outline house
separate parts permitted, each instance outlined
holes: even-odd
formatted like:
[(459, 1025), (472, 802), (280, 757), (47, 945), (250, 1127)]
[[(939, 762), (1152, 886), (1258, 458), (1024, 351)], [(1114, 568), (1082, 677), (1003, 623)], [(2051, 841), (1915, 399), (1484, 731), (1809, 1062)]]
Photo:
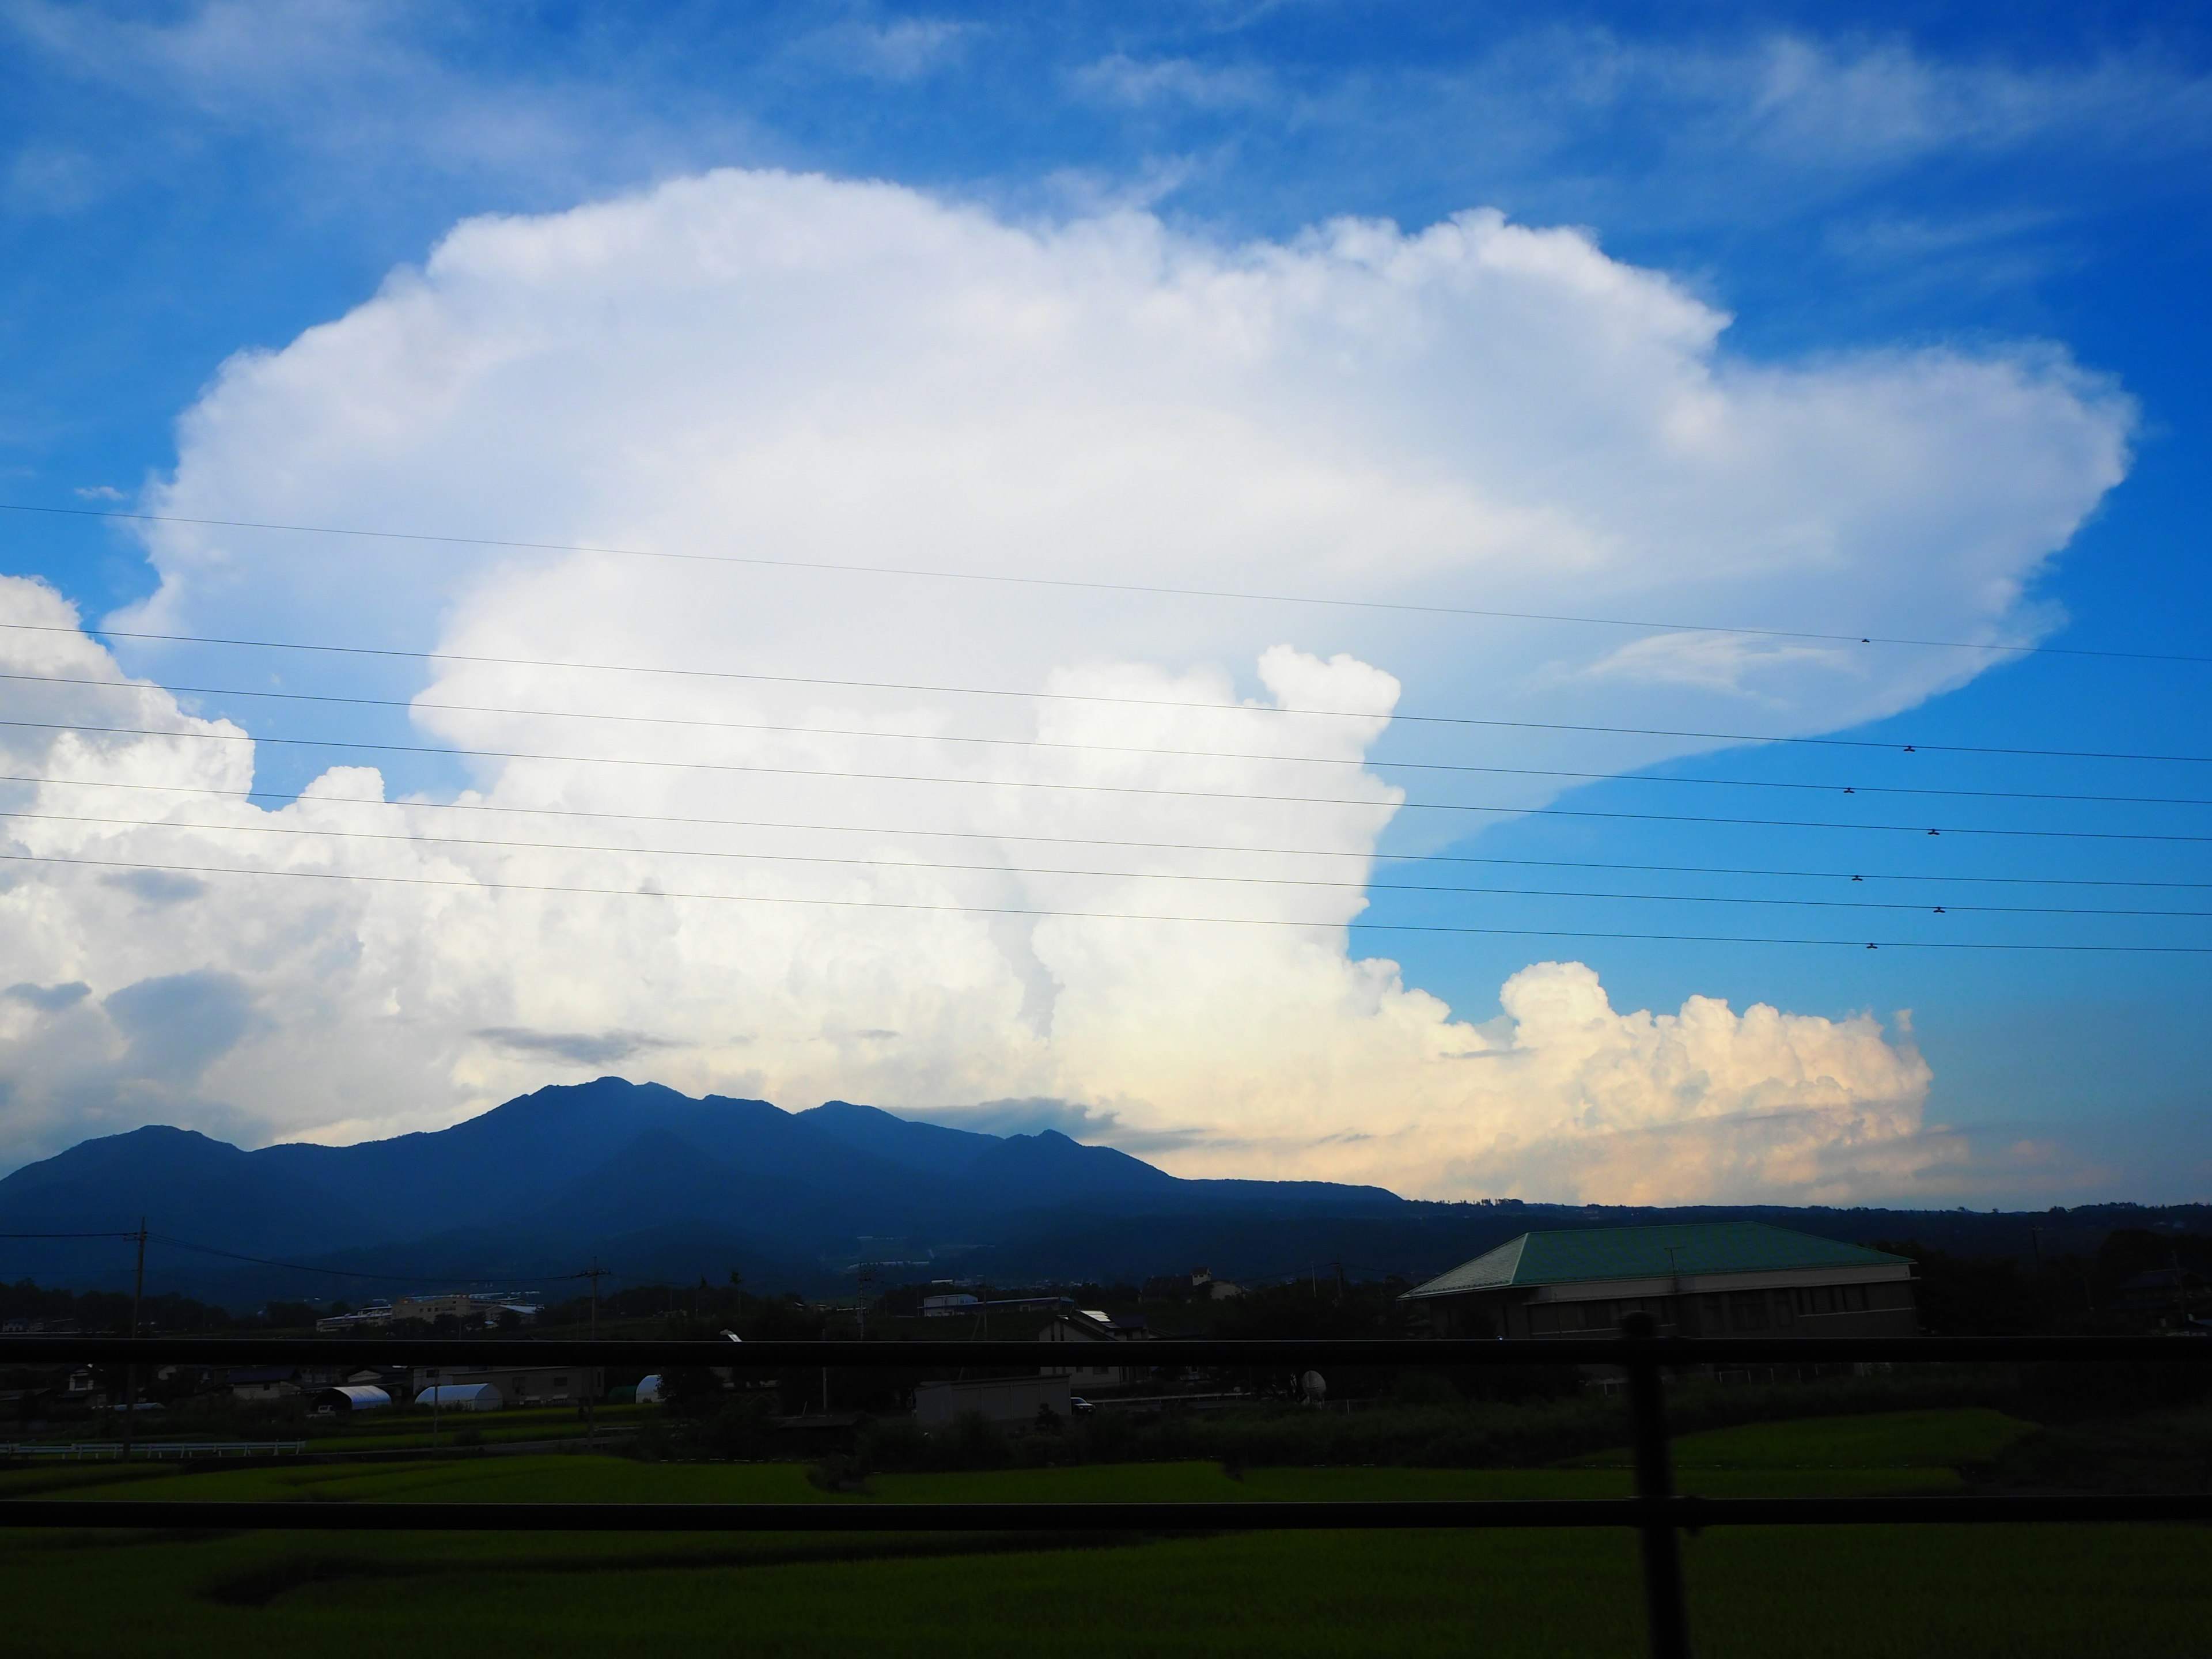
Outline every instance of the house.
[[(1083, 1346), (1125, 1343), (1130, 1339), (1103, 1311), (1081, 1310), (1050, 1318), (1040, 1330), (1038, 1341)], [(1106, 1355), (1086, 1353), (1070, 1366), (1047, 1366), (1046, 1374), (1066, 1376), (1073, 1391), (1084, 1392), (1126, 1387), (1132, 1379), (1133, 1366), (1117, 1361), (1109, 1364)]]
[(298, 1396), (302, 1391), (294, 1367), (261, 1367), (231, 1370), (226, 1377), (233, 1397), (241, 1401), (267, 1403)]
[(2176, 1265), (2138, 1273), (2124, 1281), (2118, 1287), (2122, 1308), (2157, 1325), (2185, 1324), (2192, 1316), (2212, 1304), (2212, 1287), (2203, 1276)]
[(1431, 1332), (1438, 1336), (1520, 1338), (1613, 1334), (1628, 1312), (1649, 1311), (1663, 1335), (1910, 1336), (1919, 1333), (1909, 1260), (1885, 1253), (1757, 1223), (1735, 1222), (1530, 1232), (1412, 1289), (1401, 1298), (1426, 1311)]
[(466, 1328), (533, 1322), (540, 1311), (537, 1304), (512, 1291), (481, 1293), (456, 1292), (422, 1297), (400, 1297), (389, 1304), (389, 1321), (417, 1321), (434, 1325), (440, 1319), (453, 1319)]
[(393, 1317), (392, 1304), (379, 1297), (353, 1312), (327, 1316), (317, 1319), (314, 1328), (318, 1334), (337, 1334), (388, 1324)]
[(1000, 1426), (1024, 1427), (1034, 1425), (1045, 1410), (1064, 1419), (1071, 1411), (1071, 1380), (1065, 1373), (963, 1381), (923, 1382), (915, 1387), (915, 1422), (925, 1430), (949, 1428), (965, 1416), (975, 1415)]
[(981, 1305), (980, 1298), (969, 1293), (950, 1293), (923, 1297), (921, 1305), (921, 1316), (931, 1318), (956, 1316), (976, 1310)]
[(486, 1382), (448, 1382), (429, 1386), (418, 1392), (413, 1403), (419, 1409), (482, 1412), (501, 1410), (505, 1403), (499, 1389)]

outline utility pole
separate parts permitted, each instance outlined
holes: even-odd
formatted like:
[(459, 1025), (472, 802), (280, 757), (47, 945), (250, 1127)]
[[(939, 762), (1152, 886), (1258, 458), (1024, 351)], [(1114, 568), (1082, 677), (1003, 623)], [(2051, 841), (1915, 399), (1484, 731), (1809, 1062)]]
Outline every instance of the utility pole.
[[(137, 1259), (130, 1334), (135, 1340), (140, 1334), (145, 1249), (148, 1236), (145, 1219), (142, 1215), (139, 1229), (136, 1231)], [(131, 1459), (134, 1435), (137, 1398), (137, 1364), (134, 1358), (127, 1368), (125, 1407), (124, 1416), (122, 1460), (127, 1462)]]
[[(596, 1402), (597, 1385), (599, 1371), (595, 1368), (587, 1368), (584, 1373), (585, 1406), (587, 1449), (596, 1448)], [(610, 1272), (601, 1267), (595, 1253), (591, 1268), (579, 1277), (588, 1277), (592, 1285), (591, 1339), (597, 1341), (599, 1298), (599, 1280)]]

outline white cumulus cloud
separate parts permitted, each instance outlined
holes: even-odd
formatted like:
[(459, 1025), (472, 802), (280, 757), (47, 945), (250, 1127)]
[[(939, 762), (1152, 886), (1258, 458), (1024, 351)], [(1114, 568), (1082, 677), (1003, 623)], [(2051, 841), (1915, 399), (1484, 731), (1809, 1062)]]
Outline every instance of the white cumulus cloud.
[[(1565, 721), (1815, 732), (1903, 709), (1974, 671), (1969, 653), (1489, 621), (1422, 607), (1663, 616), (2017, 643), (2049, 627), (2028, 586), (2125, 467), (2126, 402), (2050, 348), (1873, 354), (1791, 366), (1732, 358), (1723, 316), (1586, 238), (1470, 212), (1418, 233), (1344, 222), (1286, 242), (1222, 246), (1133, 211), (1029, 226), (885, 185), (726, 171), (554, 216), (471, 221), (361, 307), (276, 352), (241, 355), (182, 421), (179, 467), (151, 500), (180, 518), (356, 526), (668, 556), (319, 538), (170, 523), (149, 532), (161, 589), (127, 621), (164, 631), (331, 641), (439, 653), (405, 672), (415, 732), (468, 775), (339, 766), (277, 811), (239, 799), (263, 752), (155, 691), (42, 693), (152, 738), (13, 734), (16, 770), (173, 791), (15, 787), (7, 835), (35, 854), (198, 868), (192, 890), (154, 895), (107, 866), (11, 865), (10, 979), (91, 988), (70, 1005), (1, 1006), (13, 1134), (27, 1146), (71, 1138), (99, 1093), (231, 1111), (265, 1132), (343, 1138), (436, 1122), (611, 1054), (678, 1085), (917, 1107), (1046, 1099), (1153, 1146), (1176, 1170), (1369, 1178), (1411, 1192), (1659, 1196), (1863, 1191), (1920, 1156), (1925, 1066), (1877, 1026), (1692, 1000), (1677, 1015), (1613, 1014), (1586, 967), (1538, 966), (1507, 987), (1504, 1024), (1473, 1024), (1346, 944), (1377, 847), (1432, 847), (1483, 821), (1420, 805), (1443, 786), (1395, 784), (1392, 756), (1607, 771), (1683, 752), (1680, 739), (1406, 728), (1400, 705)], [(129, 669), (175, 683), (389, 690), (392, 670), (140, 645)], [(215, 1019), (187, 1077), (118, 1081), (165, 994), (118, 992), (191, 974)], [(122, 670), (76, 635), (12, 635), (6, 648), (117, 682)], [(820, 567), (890, 567), (1122, 584), (1123, 592), (866, 574)], [(1368, 609), (1160, 596), (1158, 587), (1339, 596)], [(1544, 780), (1498, 777), (1462, 799), (1517, 811), (1550, 798)], [(6, 583), (10, 620), (58, 613), (45, 589)]]

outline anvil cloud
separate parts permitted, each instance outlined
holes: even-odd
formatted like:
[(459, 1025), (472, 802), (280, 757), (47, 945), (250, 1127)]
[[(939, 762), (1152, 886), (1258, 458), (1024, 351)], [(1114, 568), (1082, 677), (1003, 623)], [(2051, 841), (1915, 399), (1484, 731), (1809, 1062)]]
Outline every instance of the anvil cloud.
[[(0, 923), (21, 992), (0, 1005), (9, 1132), (26, 1148), (166, 1112), (246, 1136), (353, 1138), (443, 1121), (555, 1076), (617, 1066), (681, 1086), (927, 1109), (1012, 1097), (1066, 1103), (1180, 1171), (1372, 1179), (1410, 1193), (1656, 1199), (1898, 1191), (1929, 1158), (1926, 1065), (1881, 1024), (1691, 1000), (1677, 1015), (1615, 1012), (1588, 967), (1547, 961), (1513, 976), (1497, 1020), (1469, 1020), (1346, 944), (1376, 851), (1437, 847), (1486, 820), (1426, 808), (1446, 787), (1394, 781), (1393, 758), (1618, 772), (1688, 751), (1686, 739), (1406, 727), (1403, 713), (1472, 711), (1565, 722), (1812, 733), (1903, 710), (1974, 672), (1965, 653), (1693, 632), (1633, 633), (1452, 615), (1451, 610), (1653, 616), (2019, 644), (2051, 624), (2023, 596), (2126, 465), (2127, 403), (2048, 347), (1871, 353), (1791, 365), (1732, 357), (1723, 316), (1664, 276), (1612, 260), (1586, 235), (1469, 212), (1419, 232), (1346, 221), (1285, 242), (1224, 246), (1135, 211), (1030, 225), (888, 185), (724, 171), (554, 216), (469, 221), (362, 307), (275, 351), (237, 357), (180, 423), (179, 465), (148, 501), (175, 519), (357, 526), (627, 553), (321, 538), (167, 522), (148, 529), (161, 589), (118, 625), (160, 632), (344, 642), (411, 653), (412, 742), (471, 750), (465, 779), (338, 765), (278, 811), (252, 805), (253, 709), (211, 724), (157, 689), (205, 659), (141, 641), (123, 665), (72, 634), (13, 635), (10, 654), (155, 689), (46, 692), (68, 716), (163, 734), (102, 738), (12, 731), (10, 770), (173, 791), (2, 785), (13, 819), (10, 850), (110, 865), (14, 863)], [(389, 689), (390, 677), (295, 659), (253, 669), (302, 690)], [(1498, 776), (1455, 798), (1514, 811), (1545, 804), (1556, 784)], [(46, 589), (5, 582), (7, 619), (72, 620)], [(869, 574), (850, 567), (1121, 584), (1118, 591)], [(1352, 599), (1365, 608), (1161, 595), (1157, 587)]]

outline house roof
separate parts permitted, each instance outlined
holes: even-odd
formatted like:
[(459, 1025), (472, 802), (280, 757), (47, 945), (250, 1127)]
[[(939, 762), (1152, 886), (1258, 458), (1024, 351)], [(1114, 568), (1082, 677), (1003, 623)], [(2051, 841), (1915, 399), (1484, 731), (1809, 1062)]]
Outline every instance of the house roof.
[(1589, 1281), (1758, 1272), (1901, 1265), (1905, 1258), (1750, 1221), (1528, 1232), (1406, 1292), (1405, 1299), (1427, 1298), (1499, 1289)]
[(2145, 1290), (2179, 1288), (2203, 1282), (2201, 1276), (2185, 1268), (2170, 1267), (2146, 1271), (2124, 1280), (2119, 1287), (2123, 1291)]

